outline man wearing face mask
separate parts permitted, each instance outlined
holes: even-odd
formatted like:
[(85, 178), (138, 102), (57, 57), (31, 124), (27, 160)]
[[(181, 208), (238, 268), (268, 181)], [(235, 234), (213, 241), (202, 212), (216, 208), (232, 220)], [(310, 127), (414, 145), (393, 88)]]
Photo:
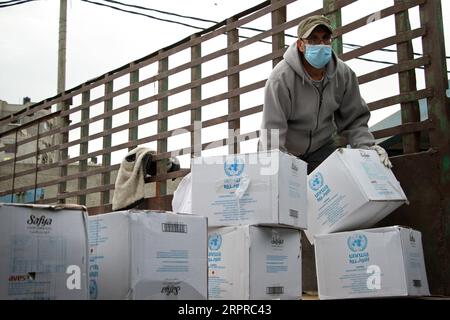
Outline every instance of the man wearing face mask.
[(328, 19), (323, 16), (312, 16), (300, 21), (298, 28), (298, 40), (290, 46), (284, 54), (284, 58), (273, 70), (266, 84), (261, 128), (269, 131), (269, 135), (261, 134), (259, 149), (272, 149), (270, 130), (275, 129), (279, 130), (279, 149), (286, 151), (300, 158), (308, 163), (308, 174), (312, 171), (335, 150), (334, 136), (339, 133), (345, 137), (352, 148), (372, 149), (377, 151), (383, 164), (388, 167), (392, 167), (387, 154), (383, 148), (375, 144), (374, 136), (368, 131), (368, 122), (370, 115), (367, 105), (360, 95), (359, 87), (355, 73), (333, 52), (331, 46), (333, 30)]

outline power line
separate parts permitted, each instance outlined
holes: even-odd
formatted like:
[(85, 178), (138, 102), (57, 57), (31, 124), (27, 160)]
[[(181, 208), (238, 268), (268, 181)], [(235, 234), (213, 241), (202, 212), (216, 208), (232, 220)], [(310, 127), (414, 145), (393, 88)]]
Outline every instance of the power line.
[[(218, 21), (201, 18), (192, 16), (183, 15), (172, 12), (156, 9), (141, 6), (128, 4), (119, 1), (111, 0), (103, 0), (103, 1), (121, 5), (124, 6), (136, 8), (144, 10), (152, 11), (172, 16), (174, 16), (182, 18), (190, 19), (202, 22), (205, 22), (217, 24), (219, 23)], [(264, 32), (265, 30), (249, 27), (239, 27), (239, 29), (243, 29), (260, 32)]]
[(37, 1), (35, 0), (24, 0), (20, 1), (14, 0), (16, 1), (13, 0), (9, 1), (0, 2), (0, 8), (4, 8), (9, 7), (26, 3), (34, 1)]
[[(183, 15), (172, 12), (151, 8), (137, 5), (129, 4), (120, 1), (110, 0), (103, 0), (103, 1), (115, 4), (138, 9), (156, 12), (176, 17), (189, 19), (197, 21), (217, 24), (218, 22), (214, 20), (207, 19), (191, 16)], [(134, 11), (127, 10), (108, 5), (87, 0), (81, 0), (83, 1), (98, 5), (108, 7), (120, 11), (132, 14), (135, 14), (162, 21), (181, 25), (199, 30), (205, 30), (205, 28), (173, 20), (166, 19), (148, 15)], [(29, 2), (37, 0), (11, 0), (9, 1), (0, 1), (0, 8), (3, 7), (11, 6)], [(239, 29), (243, 29), (258, 32), (266, 32), (266, 30), (250, 27), (239, 27)], [(348, 47), (359, 48), (364, 47), (356, 44), (347, 43), (343, 43), (343, 45)], [(398, 51), (394, 49), (381, 48), (376, 50), (378, 51), (389, 52), (393, 53)], [(298, 37), (287, 33), (284, 36), (292, 38), (296, 38)], [(260, 40), (259, 42), (270, 44), (272, 43), (268, 41)], [(423, 54), (417, 53), (412, 53), (416, 56), (423, 56)], [(240, 38), (248, 39), (249, 37), (244, 36), (240, 36)], [(372, 61), (366, 58), (360, 60)], [(450, 59), (450, 56), (446, 56), (446, 59)], [(379, 62), (382, 63), (383, 61)]]
[[(114, 0), (103, 0), (103, 1), (112, 3), (124, 6), (136, 8), (144, 10), (152, 11), (172, 16), (189, 19), (195, 20), (197, 21), (213, 23), (217, 24), (219, 22), (217, 21), (202, 18), (184, 15), (179, 14), (172, 12), (145, 7), (136, 5), (129, 4)], [(266, 32), (267, 30), (260, 29), (251, 27), (239, 27), (239, 29), (244, 29), (253, 31), (258, 32)], [(382, 48), (377, 50), (379, 51), (390, 52), (398, 52), (394, 49), (390, 49)], [(351, 47), (355, 47), (359, 48), (364, 46), (348, 43), (343, 43), (343, 44)], [(297, 39), (297, 36), (292, 35), (286, 33), (284, 36)], [(415, 56), (423, 56), (422, 54), (418, 53), (414, 53)], [(262, 42), (271, 44), (271, 42), (261, 41)], [(445, 58), (450, 59), (450, 55)], [(242, 38), (248, 38), (247, 36)]]
[[(177, 24), (192, 28), (194, 28), (200, 30), (206, 30), (206, 28), (201, 27), (173, 20), (165, 19), (149, 15), (142, 13), (137, 12), (123, 9), (109, 5), (92, 1), (88, 0), (80, 0), (82, 1), (96, 5), (107, 7), (116, 10), (128, 13), (144, 16), (153, 19), (159, 20), (165, 22)], [(259, 42), (268, 43), (266, 44), (270, 44), (272, 43), (267, 41), (261, 40), (259, 40)], [(251, 37), (249, 37), (240, 35), (239, 37), (242, 38), (247, 39)], [(157, 9), (153, 9), (151, 10), (155, 10)], [(216, 23), (218, 22), (213, 21)], [(103, 0), (106, 1), (108, 0)]]
[(23, 0), (10, 0), (8, 1), (0, 1), (0, 5), (2, 5), (21, 1)]
[(204, 28), (184, 23), (177, 21), (161, 18), (133, 11), (123, 9), (112, 6), (105, 4), (92, 1), (88, 0), (81, 0), (81, 1), (101, 6), (108, 7), (112, 9), (132, 14), (144, 16), (152, 19), (159, 20), (165, 22), (173, 23), (196, 29), (203, 30), (204, 30)]
[[(102, 0), (104, 1), (126, 6), (152, 11), (178, 17), (191, 19), (203, 22), (219, 23), (217, 21), (204, 19), (195, 17), (182, 15), (170, 12), (139, 6), (127, 4), (118, 1), (112, 0)], [(397, 63), (386, 61), (360, 57), (355, 57), (355, 59), (369, 62), (376, 63), (391, 65), (395, 65)], [(239, 29), (245, 29), (258, 32), (265, 32), (265, 30), (255, 28), (247, 27), (239, 27)], [(106, 6), (117, 10), (122, 11), (138, 14), (138, 13), (131, 11), (125, 10), (111, 6), (102, 4), (99, 4), (100, 5)], [(342, 45), (353, 47), (362, 47), (364, 46), (353, 44), (345, 43)], [(389, 49), (383, 49), (377, 49), (383, 51), (393, 52), (397, 52), (397, 50)], [(173, 23), (183, 24), (172, 20), (164, 19), (163, 21)], [(285, 34), (285, 36), (293, 38), (297, 38), (298, 37), (289, 34)], [(272, 44), (272, 42), (261, 40), (258, 41), (269, 44)], [(241, 38), (249, 39), (250, 37), (239, 35), (240, 39)], [(199, 29), (201, 28), (186, 24), (182, 25), (193, 27)], [(87, 0), (81, 0), (84, 1), (89, 2), (94, 4), (98, 4), (94, 2)], [(423, 54), (413, 53), (418, 56), (422, 56)], [(153, 18), (153, 16), (149, 16), (144, 14), (141, 14), (148, 17)], [(424, 69), (424, 67), (418, 67), (418, 69)], [(200, 29), (204, 30), (207, 28), (202, 28)], [(450, 70), (446, 72), (450, 74)], [(285, 48), (289, 46), (286, 44)]]
[(141, 6), (123, 3), (123, 2), (112, 0), (103, 0), (103, 1), (121, 5), (124, 6), (140, 9), (150, 11), (156, 12), (173, 16), (190, 19), (198, 21), (213, 23), (219, 23), (216, 21), (210, 20), (196, 17), (183, 15), (156, 9)]
[(0, 1), (0, 5), (11, 3), (21, 1), (19, 0), (12, 0), (8, 1)]
[(397, 64), (392, 62), (386, 61), (376, 60), (368, 58), (358, 57), (355, 58), (357, 59), (365, 61), (377, 63), (390, 65), (394, 65)]
[[(95, 2), (88, 0), (80, 0), (82, 1), (97, 5), (98, 5), (129, 13), (141, 15), (150, 18), (160, 20), (166, 22), (179, 24), (190, 27), (198, 29), (204, 30), (207, 28), (203, 28), (180, 22), (172, 20), (158, 18), (146, 14), (140, 13), (134, 11), (126, 10), (109, 5)], [(145, 8), (146, 10), (150, 10), (164, 13), (170, 15), (197, 20), (205, 21), (205, 19), (197, 18), (196, 17), (184, 16), (160, 10)], [(370, 59), (368, 58), (356, 57), (356, 59), (377, 63), (387, 64), (391, 65), (396, 64), (386, 61), (382, 61)], [(124, 4), (120, 2), (112, 0), (103, 0), (112, 3), (119, 3), (123, 5), (144, 8), (139, 6), (129, 5)], [(262, 32), (266, 32), (260, 29), (254, 28), (250, 28), (240, 27), (243, 29), (249, 29), (253, 31)], [(272, 42), (261, 40), (258, 41), (269, 44), (272, 44)], [(247, 39), (251, 37), (239, 35), (240, 38), (244, 38)], [(208, 21), (212, 22), (217, 23), (216, 21), (210, 20)], [(294, 37), (294, 36), (286, 34), (286, 36)], [(289, 47), (286, 44), (285, 47)]]

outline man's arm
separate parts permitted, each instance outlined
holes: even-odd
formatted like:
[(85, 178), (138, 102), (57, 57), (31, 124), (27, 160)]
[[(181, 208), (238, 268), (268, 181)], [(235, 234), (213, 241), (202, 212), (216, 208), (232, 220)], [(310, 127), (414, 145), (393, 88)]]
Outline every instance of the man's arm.
[(274, 81), (269, 78), (266, 84), (264, 95), (264, 101), (260, 140), (258, 144), (258, 151), (277, 148), (281, 150), (286, 150), (285, 145), (288, 125), (287, 120), (289, 116), (287, 111), (290, 110), (291, 103), (288, 89), (286, 85), (279, 80)]
[(369, 147), (375, 144), (375, 139), (368, 129), (368, 123), (370, 116), (370, 112), (367, 105), (361, 96), (356, 76), (354, 72), (350, 71), (351, 73), (345, 87), (344, 97), (341, 106), (335, 113), (335, 121), (338, 129), (338, 133), (344, 136), (352, 147), (353, 148), (360, 148), (364, 146)]
[(355, 73), (351, 71), (350, 79), (347, 83), (343, 101), (341, 106), (335, 114), (335, 120), (338, 128), (338, 132), (347, 138), (348, 143), (354, 148), (372, 149), (378, 153), (380, 160), (386, 167), (391, 168), (393, 167), (389, 159), (386, 151), (380, 146), (375, 144), (375, 140), (372, 134), (368, 130), (368, 123), (370, 116), (370, 112), (367, 105), (360, 94), (359, 85)]

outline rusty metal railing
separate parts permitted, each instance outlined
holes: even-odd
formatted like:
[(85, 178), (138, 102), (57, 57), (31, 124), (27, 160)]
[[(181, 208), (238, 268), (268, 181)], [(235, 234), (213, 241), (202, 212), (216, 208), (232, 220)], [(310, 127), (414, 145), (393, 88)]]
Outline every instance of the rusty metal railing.
[[(401, 134), (404, 154), (419, 152), (420, 133), (428, 135), (432, 147), (449, 155), (448, 101), (445, 95), (447, 80), (440, 1), (428, 0), (395, 0), (394, 5), (360, 18), (345, 25), (341, 25), (341, 11), (358, 0), (324, 0), (324, 8), (287, 20), (288, 15), (296, 0), (270, 0), (236, 15), (206, 30), (197, 33), (177, 43), (29, 107), (21, 112), (0, 120), (0, 138), (14, 140), (14, 157), (0, 162), (0, 197), (44, 187), (47, 197), (35, 201), (41, 203), (69, 202), (88, 205), (93, 213), (110, 211), (115, 175), (119, 168), (119, 163), (113, 163), (112, 156), (115, 152), (125, 152), (139, 145), (156, 143), (158, 166), (158, 175), (149, 179), (148, 183), (155, 184), (154, 193), (151, 197), (151, 207), (170, 207), (170, 193), (167, 189), (167, 181), (185, 175), (189, 170), (165, 174), (163, 161), (173, 154), (197, 156), (212, 143), (217, 146), (229, 145), (228, 152), (239, 152), (241, 142), (258, 138), (259, 133), (257, 129), (194, 145), (205, 129), (224, 124), (230, 129), (240, 129), (244, 118), (262, 112), (262, 99), (253, 105), (243, 107), (243, 96), (262, 91), (269, 73), (261, 75), (258, 80), (243, 84), (241, 75), (265, 64), (274, 65), (280, 61), (286, 49), (286, 42), (293, 40), (286, 35), (287, 30), (295, 28), (302, 19), (312, 14), (326, 14), (335, 23), (337, 40), (334, 48), (342, 60), (348, 61), (393, 45), (397, 47), (397, 63), (359, 76), (360, 85), (392, 75), (399, 75), (399, 94), (367, 103), (371, 111), (400, 104), (402, 112), (402, 125), (374, 132), (376, 139)], [(375, 20), (370, 18), (374, 15), (380, 20), (395, 16), (395, 35), (368, 44), (348, 52), (342, 53), (342, 36), (352, 31), (364, 28)], [(240, 38), (240, 29), (253, 21), (270, 17), (271, 26), (251, 37)], [(240, 53), (270, 37), (272, 44), (267, 52), (261, 51), (252, 59), (242, 62)], [(168, 138), (186, 133), (190, 134), (190, 146), (168, 150)], [(41, 110), (49, 110), (45, 116), (9, 130), (4, 128), (9, 124)], [(226, 112), (206, 120), (202, 118), (202, 109), (222, 103), (227, 104)], [(178, 115), (190, 116), (190, 124), (173, 129), (169, 128), (168, 118)], [(222, 79), (228, 83), (222, 92), (207, 97), (204, 88)], [(227, 59), (223, 70), (207, 75), (202, 74), (205, 64)], [(421, 26), (411, 30), (408, 14), (410, 8), (419, 8)], [(428, 99), (428, 120), (420, 121), (418, 99)], [(190, 59), (172, 68), (170, 62), (173, 57), (183, 51), (189, 52)], [(425, 89), (417, 90), (415, 69), (425, 68)], [(190, 76), (184, 83), (169, 88), (170, 80), (184, 72), (190, 72)], [(422, 39), (423, 55), (414, 59), (412, 39)], [(42, 155), (58, 153), (59, 162), (43, 163)], [(191, 93), (177, 106), (171, 105), (170, 99), (184, 93)], [(221, 40), (223, 44), (204, 54), (207, 43)], [(38, 142), (61, 136), (62, 143), (42, 145)], [(57, 118), (62, 119), (65, 126), (44, 128), (46, 123), (53, 123)], [(115, 135), (126, 132), (129, 136), (126, 141), (115, 144)], [(145, 125), (156, 124), (156, 133), (143, 132)], [(89, 165), (88, 159), (102, 157), (98, 165)], [(36, 134), (21, 136), (23, 130), (36, 131)], [(100, 141), (98, 149), (91, 150), (95, 140)], [(100, 123), (101, 130), (92, 131), (95, 123)], [(75, 157), (68, 157), (71, 150), (78, 149)], [(119, 124), (113, 123), (120, 118), (129, 120)], [(194, 121), (201, 121), (201, 129), (195, 127)], [(61, 110), (55, 111), (58, 104), (64, 105)], [(149, 109), (152, 114), (144, 116)], [(9, 148), (2, 146), (0, 152)], [(30, 144), (38, 146), (30, 149)]]

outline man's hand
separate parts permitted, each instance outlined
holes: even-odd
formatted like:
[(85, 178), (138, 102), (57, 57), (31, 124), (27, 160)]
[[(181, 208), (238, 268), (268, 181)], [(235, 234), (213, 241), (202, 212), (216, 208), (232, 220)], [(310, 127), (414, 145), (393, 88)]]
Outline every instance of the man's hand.
[(380, 158), (380, 160), (384, 165), (384, 166), (388, 168), (392, 168), (393, 166), (390, 160), (389, 160), (387, 152), (386, 153), (385, 149), (378, 145), (374, 145), (368, 148), (377, 152)]

